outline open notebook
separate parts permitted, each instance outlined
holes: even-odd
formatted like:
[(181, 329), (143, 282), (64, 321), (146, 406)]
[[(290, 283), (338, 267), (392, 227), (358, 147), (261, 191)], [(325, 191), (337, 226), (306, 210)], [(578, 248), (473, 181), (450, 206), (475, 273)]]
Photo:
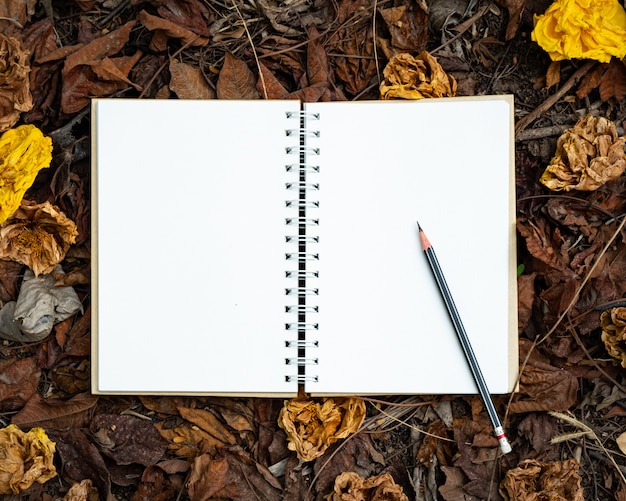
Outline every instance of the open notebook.
[(512, 392), (517, 374), (517, 354), (513, 144), (513, 98), (506, 96), (391, 102), (342, 102), (303, 104), (297, 101), (93, 100), (93, 137), (93, 393), (161, 394), (295, 395), (300, 384), (311, 395), (476, 393), (474, 382), (420, 246), (416, 220), (420, 222), (434, 246), (491, 393)]

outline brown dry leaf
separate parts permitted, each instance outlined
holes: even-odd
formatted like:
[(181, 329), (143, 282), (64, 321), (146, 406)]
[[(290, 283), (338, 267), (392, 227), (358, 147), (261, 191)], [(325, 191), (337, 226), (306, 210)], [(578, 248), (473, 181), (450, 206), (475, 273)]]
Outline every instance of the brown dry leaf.
[(455, 79), (444, 71), (435, 58), (426, 51), (422, 51), (416, 58), (407, 53), (402, 53), (391, 58), (383, 71), (384, 79), (380, 86), (381, 99), (417, 99), (455, 96), (457, 84)]
[(579, 87), (576, 92), (577, 98), (582, 99), (588, 95), (591, 91), (599, 86), (601, 80), (603, 75), (606, 70), (607, 66), (606, 64), (598, 64), (590, 70), (582, 79)]
[(101, 501), (114, 501), (118, 499), (111, 494), (111, 475), (100, 453), (79, 427), (70, 427), (64, 430), (50, 430), (49, 435), (56, 443), (58, 456), (62, 467), (60, 474), (69, 485), (90, 478), (99, 492)]
[(572, 129), (568, 129), (559, 138), (555, 155), (541, 177), (540, 182), (552, 190), (558, 191), (563, 190), (568, 191), (572, 190), (593, 191), (608, 182), (619, 178), (626, 169), (626, 153), (624, 149), (625, 137), (618, 137), (615, 124), (606, 118), (587, 115), (577, 122)]
[(524, 460), (518, 466), (507, 471), (505, 477), (500, 486), (500, 491), (507, 499), (516, 500), (526, 500), (543, 499), (553, 501), (584, 501), (583, 490), (581, 486), (581, 478), (578, 472), (580, 465), (575, 459), (545, 463), (535, 460)]
[(169, 87), (177, 95), (179, 99), (215, 99), (215, 91), (209, 85), (200, 68), (173, 59), (170, 60), (169, 69), (171, 77)]
[(33, 106), (32, 96), (30, 91), (29, 74), (30, 70), (29, 59), (30, 54), (21, 48), (20, 42), (14, 38), (0, 34), (0, 132), (7, 130), (15, 124), (19, 118), (20, 113), (29, 111)]
[(0, 32), (5, 32), (8, 27), (14, 27), (14, 23), (18, 23), (22, 28), (30, 20), (35, 11), (37, 0), (0, 0)]
[(612, 97), (614, 97), (618, 102), (623, 101), (626, 96), (626, 62), (613, 58), (609, 64), (600, 81), (599, 86), (600, 97), (602, 101), (606, 101)]
[(278, 501), (282, 499), (282, 486), (267, 468), (256, 462), (244, 450), (222, 450), (214, 458), (207, 454), (197, 457), (193, 461), (188, 484), (190, 501), (207, 501), (215, 499), (229, 499), (235, 501), (260, 500), (267, 501)]
[(559, 83), (560, 81), (560, 68), (561, 66), (559, 61), (552, 61), (547, 71), (546, 76), (546, 88), (549, 88)]
[(328, 501), (408, 501), (408, 497), (404, 493), (401, 486), (397, 485), (390, 474), (386, 473), (365, 479), (356, 473), (352, 472), (344, 472), (335, 479), (334, 489), (332, 493), (328, 494), (324, 499)]
[(150, 14), (144, 10), (141, 10), (137, 16), (138, 20), (150, 31), (159, 31), (164, 32), (167, 36), (181, 40), (183, 44), (193, 46), (204, 46), (209, 42), (209, 38), (201, 36), (188, 29), (181, 26), (169, 20), (156, 16)]
[[(510, 406), (510, 412), (517, 413), (539, 411), (565, 411), (577, 402), (578, 386), (578, 379), (568, 371), (560, 369), (551, 365), (548, 360), (535, 349), (532, 353), (524, 370), (520, 376), (520, 391), (515, 400)], [(520, 359), (524, 360), (532, 343), (526, 339), (520, 339)]]
[(506, 32), (506, 41), (510, 40), (514, 37), (518, 30), (522, 19), (522, 15), (526, 6), (526, 0), (497, 0), (499, 4), (504, 6), (508, 11), (508, 22)]
[(55, 443), (50, 440), (42, 428), (33, 428), (26, 434), (16, 426), (12, 424), (0, 430), (0, 494), (17, 494), (27, 489), (35, 482), (42, 484), (57, 475), (53, 462), (55, 450)]
[(425, 50), (428, 39), (428, 8), (424, 2), (416, 1), (410, 1), (402, 5), (379, 10), (386, 24), (391, 36), (391, 45), (399, 52), (403, 51), (418, 52)]
[(41, 169), (49, 167), (52, 157), (52, 141), (49, 137), (45, 137), (39, 129), (32, 125), (23, 125), (14, 129), (8, 130), (0, 137), (0, 224), (18, 209), (26, 191), (32, 184), (37, 174)]
[(365, 417), (366, 409), (364, 401), (358, 398), (325, 398), (320, 401), (299, 398), (286, 401), (279, 415), (279, 424), (287, 434), (289, 449), (295, 451), (301, 460), (310, 461), (322, 455), (330, 445), (358, 431)]
[(61, 501), (99, 501), (100, 498), (97, 490), (90, 479), (85, 479), (71, 486), (71, 487)]
[[(70, 114), (79, 111), (88, 105), (92, 96), (102, 96), (107, 94), (101, 91), (95, 93), (93, 88), (98, 80), (93, 67), (107, 78), (111, 78), (111, 72), (115, 73), (110, 63), (102, 63), (103, 59), (108, 58), (120, 52), (129, 39), (130, 33), (137, 21), (133, 20), (85, 45), (67, 57), (62, 72), (63, 80), (61, 98), (61, 105), (63, 112)], [(124, 88), (129, 85), (126, 81), (111, 81), (105, 90), (111, 93), (120, 88)], [(120, 63), (113, 64), (121, 73), (128, 66), (128, 62), (133, 61), (136, 55), (131, 58), (123, 58)], [(105, 67), (98, 69), (99, 64)]]
[(47, 201), (41, 204), (23, 200), (19, 209), (6, 221), (0, 225), (0, 259), (9, 259), (26, 265), (34, 272), (35, 276), (50, 273), (64, 259), (67, 252), (78, 236), (76, 225), (57, 208)]
[(44, 399), (36, 393), (18, 413), (13, 416), (11, 423), (24, 427), (40, 426), (46, 428), (81, 428), (86, 426), (89, 422), (90, 414), (97, 404), (98, 398), (87, 393), (82, 393), (66, 401), (57, 399)]
[(29, 357), (27, 358), (9, 358), (0, 360), (0, 374), (2, 374), (0, 382), (0, 412), (14, 411), (22, 408), (29, 399), (36, 393), (41, 374), (41, 370), (37, 365), (35, 357)]
[(167, 447), (167, 443), (161, 436), (152, 423), (129, 415), (107, 414), (97, 414), (90, 423), (90, 430), (102, 453), (111, 458), (119, 465), (125, 465), (136, 463), (146, 466), (156, 464), (165, 454)]
[(275, 75), (266, 65), (261, 62), (259, 62), (260, 73), (263, 78), (259, 78), (256, 84), (257, 91), (266, 99), (287, 99), (289, 95), (288, 91), (282, 84)]
[(230, 432), (211, 412), (200, 409), (192, 409), (178, 406), (178, 410), (180, 414), (187, 422), (172, 428), (166, 426), (163, 422), (155, 425), (161, 436), (170, 442), (169, 449), (174, 451), (177, 456), (191, 459), (216, 448), (237, 444), (236, 438)]
[(622, 433), (616, 438), (616, 442), (619, 448), (622, 453), (626, 454), (626, 432), (623, 433)]
[(371, 0), (342, 0), (338, 5), (336, 14), (337, 30), (332, 34), (327, 43), (327, 47), (330, 52), (344, 55), (340, 57), (336, 57), (334, 61), (336, 75), (344, 84), (345, 88), (350, 94), (355, 95), (363, 91), (370, 83), (377, 71), (374, 55), (374, 42), (371, 11), (372, 5)]
[(626, 307), (619, 307), (606, 310), (600, 315), (602, 332), (601, 337), (608, 353), (620, 363), (622, 367), (626, 368)]
[(179, 26), (183, 26), (197, 34), (205, 37), (209, 37), (211, 33), (208, 25), (212, 22), (213, 18), (209, 9), (202, 4), (202, 2), (195, 0), (168, 0), (166, 3), (160, 0), (150, 2), (156, 5), (158, 14), (164, 18)]
[(252, 72), (248, 67), (245, 62), (237, 58), (230, 53), (226, 52), (223, 66), (220, 71), (217, 86), (217, 97), (220, 99), (259, 99), (259, 94), (256, 88), (256, 81)]
[(522, 275), (518, 277), (518, 330), (521, 334), (526, 327), (531, 318), (534, 301), (536, 296), (534, 284), (535, 282), (536, 272), (528, 275)]

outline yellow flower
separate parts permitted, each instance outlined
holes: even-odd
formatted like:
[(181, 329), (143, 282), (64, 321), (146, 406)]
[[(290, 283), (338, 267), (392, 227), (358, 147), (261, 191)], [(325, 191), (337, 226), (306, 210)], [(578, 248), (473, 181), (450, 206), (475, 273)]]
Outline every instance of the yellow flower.
[(5, 132), (0, 139), (0, 223), (3, 222), (17, 210), (26, 191), (32, 184), (39, 170), (49, 167), (52, 157), (52, 140), (48, 137), (44, 137), (41, 131), (33, 125), (23, 125)]
[(17, 494), (27, 489), (35, 482), (42, 484), (57, 475), (53, 461), (55, 450), (55, 443), (50, 440), (42, 428), (34, 428), (25, 433), (14, 425), (10, 425), (0, 430), (0, 494)]
[(535, 27), (531, 35), (532, 40), (536, 41), (550, 56), (552, 60), (557, 61), (565, 59), (592, 59), (602, 62), (609, 62), (612, 56), (622, 58), (626, 56), (626, 12), (617, 0), (557, 0), (540, 16), (535, 16)]

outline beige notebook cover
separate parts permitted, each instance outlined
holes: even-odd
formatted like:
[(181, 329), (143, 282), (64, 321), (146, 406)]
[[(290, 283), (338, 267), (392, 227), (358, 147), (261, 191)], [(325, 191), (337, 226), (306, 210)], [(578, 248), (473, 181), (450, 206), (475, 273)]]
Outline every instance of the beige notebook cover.
[(452, 98), (417, 101), (301, 103), (295, 101), (93, 100), (93, 307), (93, 393), (102, 394), (296, 395), (299, 385), (311, 395), (476, 393), (476, 387), (419, 243), (416, 220), (420, 221), (435, 248), (491, 393), (505, 393), (514, 390), (517, 374), (517, 315), (514, 213), (513, 102), (511, 95), (477, 98)]

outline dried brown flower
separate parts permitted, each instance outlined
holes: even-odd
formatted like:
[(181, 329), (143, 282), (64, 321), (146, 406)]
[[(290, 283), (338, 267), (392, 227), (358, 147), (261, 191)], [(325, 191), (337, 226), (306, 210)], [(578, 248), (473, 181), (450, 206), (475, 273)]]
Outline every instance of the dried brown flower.
[(610, 355), (620, 362), (621, 366), (626, 368), (626, 307), (616, 307), (604, 311), (601, 315), (601, 324), (602, 332), (601, 337), (607, 350)]
[(23, 200), (19, 209), (6, 221), (0, 225), (0, 259), (6, 259), (16, 261), (26, 265), (33, 271), (35, 275), (50, 273), (64, 258), (71, 244), (75, 242), (78, 232), (75, 223), (64, 215), (59, 209), (48, 202), (40, 204)]
[(626, 169), (626, 154), (624, 150), (624, 137), (618, 137), (615, 124), (606, 118), (587, 115), (576, 122), (574, 127), (565, 131), (558, 139), (556, 153), (540, 179), (543, 184), (552, 190), (558, 191), (563, 190), (568, 191), (572, 190), (591, 191), (596, 189), (608, 182), (619, 178)]
[(555, 461), (546, 463), (535, 460), (524, 460), (518, 466), (507, 471), (505, 477), (500, 486), (500, 491), (506, 499), (515, 500), (583, 501), (583, 490), (581, 486), (581, 478), (578, 473), (579, 463), (574, 459), (562, 461)]
[(322, 455), (331, 444), (350, 435), (358, 430), (363, 422), (366, 412), (365, 404), (361, 398), (325, 398), (318, 402), (308, 399), (295, 399), (286, 401), (280, 413), (278, 423), (287, 433), (289, 450), (295, 450), (299, 458), (305, 461), (310, 461)]
[(22, 49), (18, 40), (12, 37), (8, 37), (0, 33), (0, 132), (7, 130), (15, 124), (19, 118), (20, 113), (28, 111), (33, 108), (33, 103), (29, 85), (29, 74), (30, 70), (29, 59), (30, 53)]
[(42, 428), (33, 428), (26, 434), (15, 425), (11, 425), (0, 430), (0, 494), (17, 494), (25, 490), (35, 482), (42, 484), (57, 475), (53, 460), (55, 449), (55, 443), (50, 440)]
[(445, 97), (456, 96), (457, 83), (455, 79), (446, 73), (434, 57), (424, 50), (416, 58), (407, 53), (401, 53), (391, 58), (383, 71), (384, 79), (380, 86), (380, 94), (382, 99), (415, 99)]
[(335, 480), (333, 492), (325, 497), (325, 501), (408, 501), (408, 497), (404, 493), (401, 486), (397, 485), (394, 481), (392, 476), (388, 473), (383, 474), (365, 479), (354, 472), (342, 472)]

